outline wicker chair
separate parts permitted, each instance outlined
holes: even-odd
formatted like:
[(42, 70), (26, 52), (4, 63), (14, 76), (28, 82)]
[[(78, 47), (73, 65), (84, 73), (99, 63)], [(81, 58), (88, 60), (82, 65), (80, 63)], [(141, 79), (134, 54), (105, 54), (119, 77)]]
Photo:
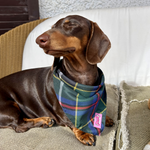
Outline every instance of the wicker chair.
[(16, 72), (21, 70), (22, 64), (22, 60), (23, 50), (26, 39), (28, 35), (33, 29), (36, 26), (40, 23), (44, 21), (46, 19), (42, 19), (34, 21), (27, 23), (26, 23), (15, 28), (7, 32), (0, 36), (0, 78), (1, 78), (12, 73)]

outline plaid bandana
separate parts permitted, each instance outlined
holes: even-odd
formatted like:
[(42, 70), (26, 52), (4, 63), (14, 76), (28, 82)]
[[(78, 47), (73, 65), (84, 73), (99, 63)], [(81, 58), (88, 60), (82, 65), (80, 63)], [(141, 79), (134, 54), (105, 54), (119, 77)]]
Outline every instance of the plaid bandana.
[(91, 86), (80, 84), (71, 80), (64, 75), (59, 69), (55, 68), (53, 75), (53, 77), (54, 89), (60, 104), (63, 110), (72, 123), (76, 126), (75, 127), (87, 133), (90, 133), (96, 135), (100, 135), (100, 134), (103, 130), (105, 126), (106, 108), (106, 92), (104, 82), (104, 76), (101, 70), (98, 67), (99, 74), (101, 81), (100, 85), (96, 86)]

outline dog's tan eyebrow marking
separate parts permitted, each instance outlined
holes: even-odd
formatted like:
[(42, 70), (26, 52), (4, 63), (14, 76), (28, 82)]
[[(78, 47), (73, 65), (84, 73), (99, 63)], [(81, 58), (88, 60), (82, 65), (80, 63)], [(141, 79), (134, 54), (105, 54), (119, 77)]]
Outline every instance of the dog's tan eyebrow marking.
[(65, 20), (65, 23), (69, 23), (70, 21), (69, 20)]

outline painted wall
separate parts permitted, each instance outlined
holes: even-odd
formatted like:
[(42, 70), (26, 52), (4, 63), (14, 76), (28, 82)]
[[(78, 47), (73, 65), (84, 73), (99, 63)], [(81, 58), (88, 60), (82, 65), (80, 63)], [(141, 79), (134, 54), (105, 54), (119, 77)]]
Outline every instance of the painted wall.
[(142, 6), (150, 6), (150, 0), (39, 0), (40, 18), (43, 18), (52, 17), (65, 12), (81, 11), (82, 10), (92, 9), (109, 8), (127, 7)]

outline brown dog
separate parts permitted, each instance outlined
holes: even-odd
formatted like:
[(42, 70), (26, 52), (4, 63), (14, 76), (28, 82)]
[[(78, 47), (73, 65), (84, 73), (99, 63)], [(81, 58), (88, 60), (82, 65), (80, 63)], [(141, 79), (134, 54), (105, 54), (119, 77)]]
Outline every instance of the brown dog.
[[(33, 69), (19, 72), (9, 76), (5, 77), (0, 80), (0, 128), (11, 128), (18, 132), (24, 132), (34, 127), (51, 127), (55, 123), (62, 126), (67, 126), (71, 128), (75, 135), (78, 140), (87, 145), (95, 145), (95, 136), (92, 134), (86, 133), (76, 128), (63, 111), (59, 103), (54, 90), (53, 83), (53, 69), (59, 65), (59, 69), (69, 78), (79, 83), (87, 85), (97, 85), (98, 75), (97, 63), (101, 62), (104, 57), (109, 49), (111, 44), (107, 37), (98, 26), (97, 24), (90, 21), (80, 16), (69, 16), (60, 20), (48, 31), (39, 36), (36, 40), (40, 47), (44, 49), (45, 53), (52, 55), (55, 57), (53, 66), (45, 68)], [(108, 117), (106, 117), (106, 126), (113, 126), (113, 121)], [(61, 65), (59, 62), (59, 57), (64, 56)]]

